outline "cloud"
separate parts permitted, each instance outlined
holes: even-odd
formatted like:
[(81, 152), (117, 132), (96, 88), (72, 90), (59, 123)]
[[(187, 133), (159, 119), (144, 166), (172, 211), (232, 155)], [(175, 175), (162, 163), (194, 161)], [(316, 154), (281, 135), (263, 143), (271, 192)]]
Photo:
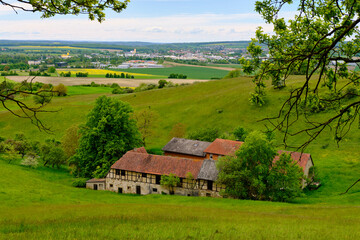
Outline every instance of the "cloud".
[[(188, 15), (177, 15), (162, 17), (119, 18), (109, 18), (101, 24), (97, 22), (78, 18), (59, 18), (28, 20), (16, 20), (10, 21), (4, 20), (0, 20), (0, 37), (7, 39), (62, 40), (80, 40), (107, 41), (139, 41), (162, 42), (213, 41), (248, 40), (254, 36), (256, 28), (261, 25), (266, 32), (272, 32), (272, 26), (266, 25), (258, 15), (254, 14), (202, 14), (192, 15)], [(22, 32), (23, 35), (16, 34)]]

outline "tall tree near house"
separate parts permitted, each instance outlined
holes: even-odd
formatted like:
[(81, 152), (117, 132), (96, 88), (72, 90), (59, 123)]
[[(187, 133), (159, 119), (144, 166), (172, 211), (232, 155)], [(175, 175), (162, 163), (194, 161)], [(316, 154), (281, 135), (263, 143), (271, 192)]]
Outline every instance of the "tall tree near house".
[[(90, 20), (96, 20), (99, 22), (105, 21), (105, 10), (110, 9), (118, 13), (125, 9), (130, 1), (131, 0), (125, 0), (121, 1), (117, 0), (110, 0), (104, 1), (98, 0), (86, 1), (64, 0), (59, 0), (55, 1), (51, 0), (0, 0), (1, 5), (11, 8), (17, 13), (20, 11), (31, 12), (37, 12), (42, 13), (42, 18), (47, 18), (59, 15), (72, 15), (87, 14)], [(4, 83), (0, 83), (0, 103), (4, 108), (15, 116), (28, 119), (41, 130), (46, 131), (50, 131), (49, 127), (45, 126), (38, 116), (40, 112), (49, 112), (48, 110), (44, 110), (43, 107), (48, 101), (48, 93), (52, 94), (52, 90), (35, 90), (31, 88), (30, 91), (23, 91), (20, 89), (16, 90), (12, 88), (10, 84), (5, 79)], [(13, 97), (18, 94), (26, 94), (30, 96), (34, 96), (39, 105), (33, 105)], [(28, 79), (31, 86), (35, 77)], [(19, 107), (17, 111), (12, 108), (13, 104)]]
[[(360, 103), (358, 91), (349, 91), (348, 88), (358, 88), (360, 81), (360, 72), (348, 69), (348, 64), (355, 64), (359, 68), (360, 61), (357, 57), (360, 53), (360, 2), (356, 0), (334, 0), (312, 1), (302, 0), (298, 1), (286, 0), (264, 0), (256, 2), (255, 9), (264, 18), (266, 22), (274, 26), (273, 33), (267, 34), (260, 26), (256, 32), (256, 37), (249, 46), (248, 51), (253, 58), (241, 60), (244, 73), (255, 74), (254, 81), (257, 87), (264, 86), (265, 80), (270, 79), (272, 85), (276, 88), (285, 87), (290, 74), (304, 73), (301, 85), (292, 89), (289, 96), (280, 109), (278, 116), (265, 119), (271, 122), (274, 128), (284, 132), (283, 143), (287, 146), (289, 137), (300, 134), (308, 135), (308, 140), (299, 146), (294, 147), (304, 148), (328, 127), (333, 127), (336, 141), (341, 141), (348, 132), (353, 130), (350, 125), (355, 122), (360, 112)], [(301, 106), (308, 103), (315, 96), (320, 103), (337, 107), (331, 109), (332, 115), (328, 118), (321, 121), (310, 112), (303, 111)], [(297, 8), (297, 14), (290, 20), (279, 17), (285, 5), (291, 5)], [(269, 55), (265, 60), (261, 58), (265, 56), (261, 46), (264, 46), (269, 49)], [(306, 121), (307, 125), (296, 126), (296, 124)], [(328, 94), (322, 94), (321, 88), (327, 90)], [(349, 95), (354, 97), (349, 99)]]
[(302, 171), (298, 165), (294, 163), (290, 156), (286, 155), (282, 155), (276, 163), (273, 163), (276, 152), (272, 145), (266, 140), (266, 136), (259, 132), (251, 132), (246, 138), (244, 143), (237, 153), (235, 157), (230, 156), (219, 158), (217, 165), (219, 170), (218, 183), (226, 185), (225, 194), (235, 198), (261, 200), (288, 201), (300, 195), (301, 193), (301, 181), (303, 177)]
[(141, 137), (136, 125), (136, 121), (130, 117), (133, 111), (130, 105), (117, 99), (109, 98), (111, 97), (102, 96), (97, 99), (94, 107), (87, 116), (87, 121), (85, 125), (81, 127), (80, 132), (81, 136), (79, 142), (79, 147), (77, 150), (75, 155), (71, 158), (69, 163), (77, 167), (74, 173), (81, 177), (104, 177), (112, 164), (128, 151), (134, 148), (141, 146)]
[(146, 145), (146, 141), (147, 141), (149, 137), (153, 136), (154, 132), (154, 128), (156, 125), (158, 118), (159, 118), (157, 113), (156, 112), (151, 110), (150, 107), (145, 109), (144, 109), (134, 113), (134, 117), (137, 122), (137, 126), (142, 137), (142, 142), (145, 147)]

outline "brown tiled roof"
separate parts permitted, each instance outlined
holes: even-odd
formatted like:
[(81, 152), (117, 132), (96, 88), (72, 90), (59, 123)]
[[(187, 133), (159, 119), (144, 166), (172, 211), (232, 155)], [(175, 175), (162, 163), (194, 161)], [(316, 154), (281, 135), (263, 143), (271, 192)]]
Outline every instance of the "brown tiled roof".
[(212, 143), (203, 141), (187, 139), (179, 138), (172, 138), (162, 149), (163, 151), (168, 152), (190, 155), (203, 157), (204, 155), (205, 157), (204, 150)]
[(89, 183), (104, 182), (106, 181), (105, 178), (97, 179), (98, 178), (95, 178), (91, 179), (85, 182)]
[(112, 165), (111, 169), (117, 169), (136, 172), (142, 173), (146, 173), (160, 175), (167, 175), (172, 173), (181, 178), (186, 178), (186, 174), (190, 171), (195, 179), (196, 179), (201, 168), (203, 161), (193, 160), (190, 159), (156, 155), (135, 152), (133, 151), (128, 151), (125, 155)]
[(209, 145), (204, 151), (206, 153), (216, 154), (221, 155), (233, 155), (239, 148), (243, 143), (244, 142), (228, 140), (224, 139), (217, 139)]
[(136, 148), (132, 150), (132, 151), (140, 153), (147, 153), (146, 149), (143, 147), (139, 147), (141, 148)]
[(279, 150), (278, 153), (279, 154), (275, 157), (273, 162), (277, 162), (275, 161), (279, 160), (280, 156), (282, 153), (291, 154), (291, 158), (298, 163), (300, 167), (301, 167), (304, 171), (309, 160), (312, 161), (311, 159), (311, 155), (308, 153), (293, 152), (281, 150)]

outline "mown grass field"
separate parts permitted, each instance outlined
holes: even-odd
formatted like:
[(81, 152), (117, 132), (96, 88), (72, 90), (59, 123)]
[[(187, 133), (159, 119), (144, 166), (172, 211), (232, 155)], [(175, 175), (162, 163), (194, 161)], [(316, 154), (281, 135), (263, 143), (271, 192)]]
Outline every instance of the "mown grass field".
[(168, 77), (171, 73), (180, 74), (186, 75), (188, 79), (204, 79), (219, 78), (223, 78), (226, 74), (227, 76), (228, 71), (224, 70), (215, 69), (209, 68), (186, 66), (178, 66), (174, 67), (157, 68), (139, 69), (128, 69), (126, 70), (127, 72), (136, 73), (146, 74), (161, 75)]
[[(1, 187), (0, 198), (0, 238), (7, 239), (159, 239), (360, 239), (360, 185), (356, 186), (345, 195), (340, 195), (349, 186), (360, 177), (360, 133), (355, 124), (353, 130), (340, 144), (338, 148), (329, 132), (325, 132), (305, 151), (311, 153), (314, 163), (318, 168), (320, 178), (323, 184), (318, 190), (305, 192), (305, 196), (290, 203), (275, 203), (269, 202), (154, 195), (144, 196), (119, 195), (114, 193), (71, 188), (71, 177), (65, 169), (55, 170), (47, 168), (29, 169), (15, 163), (9, 164), (0, 159)], [(87, 113), (93, 106), (95, 99), (104, 93), (130, 103), (136, 111), (150, 106), (152, 110), (157, 111), (160, 117), (155, 128), (155, 134), (149, 141), (149, 148), (161, 148), (169, 139), (169, 133), (173, 125), (180, 122), (185, 124), (188, 132), (203, 127), (218, 127), (223, 132), (229, 132), (239, 125), (251, 130), (265, 130), (264, 123), (257, 120), (277, 114), (280, 103), (284, 101), (292, 85), (298, 85), (302, 76), (294, 76), (292, 82), (283, 90), (267, 89), (268, 104), (260, 109), (248, 103), (249, 93), (253, 88), (250, 78), (213, 81), (175, 88), (149, 91), (125, 95), (112, 95), (99, 89), (91, 94), (85, 94), (87, 89), (73, 88), (71, 96), (54, 98), (52, 102), (46, 109), (60, 111), (53, 113), (44, 113), (39, 116), (54, 130), (53, 135), (40, 132), (26, 120), (17, 118), (2, 109), (0, 113), (0, 136), (10, 138), (17, 132), (24, 132), (27, 137), (40, 141), (49, 138), (60, 139), (66, 129), (72, 125), (85, 122)], [(305, 140), (305, 136), (299, 136), (290, 142), (297, 145)], [(314, 116), (319, 121), (328, 117), (330, 113), (321, 113)], [(281, 133), (276, 134), (276, 142), (281, 144)], [(296, 128), (304, 127), (304, 123), (300, 123)]]

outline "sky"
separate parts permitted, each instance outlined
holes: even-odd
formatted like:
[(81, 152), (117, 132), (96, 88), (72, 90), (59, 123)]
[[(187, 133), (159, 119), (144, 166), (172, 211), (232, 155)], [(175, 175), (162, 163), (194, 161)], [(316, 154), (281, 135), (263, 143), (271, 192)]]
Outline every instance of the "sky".
[[(253, 37), (258, 26), (262, 26), (266, 32), (271, 32), (272, 27), (266, 24), (259, 14), (254, 11), (255, 0), (138, 0), (131, 0), (126, 9), (120, 13), (116, 13), (110, 10), (106, 10), (106, 18), (104, 22), (91, 21), (84, 15), (79, 16), (69, 15), (42, 19), (41, 14), (21, 11), (15, 13), (11, 8), (0, 5), (0, 39), (19, 40), (62, 40), (85, 41), (134, 41), (167, 43), (172, 42), (198, 42), (231, 41), (249, 40)], [(284, 13), (285, 17), (290, 16), (294, 13), (293, 9), (287, 8)], [(14, 0), (7, 0), (14, 3), (19, 4)]]

